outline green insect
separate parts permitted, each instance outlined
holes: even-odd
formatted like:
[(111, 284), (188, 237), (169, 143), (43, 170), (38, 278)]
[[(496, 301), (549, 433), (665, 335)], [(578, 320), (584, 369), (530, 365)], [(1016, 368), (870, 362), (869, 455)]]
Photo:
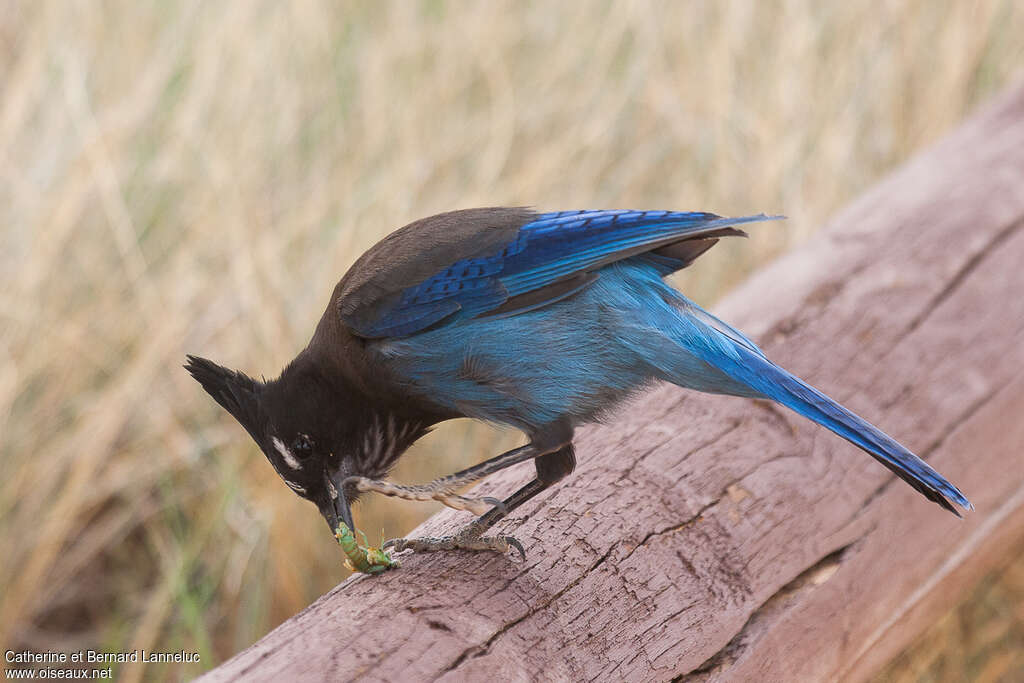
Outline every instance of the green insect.
[(370, 547), (364, 532), (358, 531), (365, 545), (359, 546), (351, 529), (343, 522), (339, 522), (338, 526), (335, 531), (335, 536), (347, 559), (345, 563), (350, 570), (368, 574), (378, 574), (400, 565), (397, 561), (393, 561), (385, 551), (378, 548)]

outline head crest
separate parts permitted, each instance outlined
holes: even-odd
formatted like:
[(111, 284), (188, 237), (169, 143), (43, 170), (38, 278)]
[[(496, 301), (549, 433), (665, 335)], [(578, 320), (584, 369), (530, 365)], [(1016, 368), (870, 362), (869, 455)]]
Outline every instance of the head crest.
[(187, 362), (183, 367), (198, 381), (207, 392), (241, 424), (258, 443), (262, 443), (264, 436), (260, 428), (259, 409), (259, 400), (258, 396), (263, 384), (240, 372), (223, 367), (204, 358), (188, 355)]

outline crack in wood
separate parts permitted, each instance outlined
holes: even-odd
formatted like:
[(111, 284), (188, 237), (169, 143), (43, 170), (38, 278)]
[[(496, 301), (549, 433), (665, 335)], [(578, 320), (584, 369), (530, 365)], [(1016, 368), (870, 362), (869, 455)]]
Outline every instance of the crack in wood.
[(530, 608), (521, 616), (509, 622), (494, 632), (484, 643), (468, 647), (449, 665), (441, 673), (441, 675), (457, 670), (468, 659), (483, 656), (487, 654), (495, 641), (511, 629), (561, 598), (565, 593), (574, 588), (608, 559), (619, 543), (611, 545), (605, 553), (585, 571), (570, 583), (543, 602)]
[[(514, 627), (540, 611), (545, 609), (599, 568), (623, 542), (618, 542), (613, 544), (585, 571), (573, 581), (542, 603), (529, 608), (523, 615), (509, 622), (497, 630), (482, 643), (465, 648), (456, 659), (442, 671), (442, 675), (456, 670), (469, 659), (486, 655), (497, 640)], [(723, 498), (727, 496), (729, 487), (740, 481), (742, 477), (727, 484), (717, 498), (703, 506), (684, 521), (667, 527), (649, 532), (622, 557), (618, 561), (619, 565), (634, 554), (638, 548), (645, 546), (652, 538), (669, 534), (688, 528), (700, 520), (709, 509), (719, 504)], [(722, 433), (727, 433), (736, 427), (735, 423), (731, 428)], [(505, 586), (511, 585), (516, 579), (512, 579)], [(749, 472), (743, 476), (749, 476)]]
[(917, 316), (913, 318), (900, 336), (901, 340), (912, 333), (946, 300), (957, 290), (988, 256), (1004, 243), (1018, 230), (1024, 227), (1024, 220), (1015, 219), (999, 230), (995, 234), (980, 250), (969, 258), (958, 270), (941, 290), (930, 299)]
[(824, 584), (833, 577), (856, 544), (857, 539), (828, 553), (809, 566), (771, 595), (756, 608), (732, 638), (721, 648), (692, 670), (672, 679), (675, 682), (699, 680), (699, 675), (722, 671), (732, 665), (756, 639), (758, 626), (792, 607), (814, 590)]
[(968, 405), (966, 409), (960, 413), (938, 437), (922, 451), (921, 458), (926, 459), (945, 444), (948, 439), (964, 424), (973, 418), (983, 407), (1001, 394), (1013, 381), (1012, 377), (1002, 382), (991, 391), (984, 394)]

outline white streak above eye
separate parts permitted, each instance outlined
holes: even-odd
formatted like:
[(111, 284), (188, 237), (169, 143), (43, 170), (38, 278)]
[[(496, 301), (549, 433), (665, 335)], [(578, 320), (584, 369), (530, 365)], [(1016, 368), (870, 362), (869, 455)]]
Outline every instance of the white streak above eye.
[(287, 448), (280, 439), (276, 437), (272, 437), (272, 442), (275, 449), (281, 456), (290, 469), (297, 470), (301, 469), (301, 464), (291, 452)]

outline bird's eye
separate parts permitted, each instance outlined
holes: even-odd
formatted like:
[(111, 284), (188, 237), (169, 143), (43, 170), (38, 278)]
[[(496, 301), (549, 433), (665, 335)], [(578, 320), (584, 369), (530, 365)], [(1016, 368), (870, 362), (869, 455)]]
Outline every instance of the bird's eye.
[(311, 456), (313, 452), (314, 444), (312, 439), (308, 435), (300, 434), (294, 440), (292, 444), (292, 451), (299, 459), (305, 459)]

